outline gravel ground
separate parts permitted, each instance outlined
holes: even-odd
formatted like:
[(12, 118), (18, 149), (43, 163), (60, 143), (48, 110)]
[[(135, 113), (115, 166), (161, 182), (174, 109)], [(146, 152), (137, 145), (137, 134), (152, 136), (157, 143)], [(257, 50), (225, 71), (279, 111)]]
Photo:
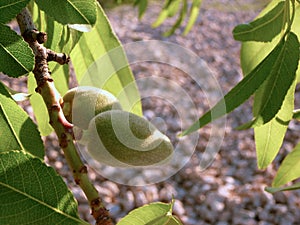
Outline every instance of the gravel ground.
[[(265, 192), (264, 187), (270, 185), (279, 163), (283, 158), (293, 147), (299, 138), (295, 134), (298, 129), (295, 123), (289, 130), (280, 155), (275, 160), (273, 164), (263, 171), (257, 169), (255, 147), (252, 130), (241, 131), (237, 132), (233, 128), (251, 119), (251, 100), (228, 116), (226, 133), (220, 150), (212, 164), (206, 170), (201, 171), (199, 165), (199, 157), (201, 157), (209, 139), (211, 127), (207, 126), (200, 131), (201, 138), (189, 163), (177, 173), (165, 181), (152, 185), (137, 187), (118, 184), (97, 175), (94, 171), (90, 171), (90, 176), (110, 210), (112, 216), (117, 221), (131, 210), (141, 205), (156, 201), (170, 202), (174, 194), (175, 200), (174, 213), (182, 220), (185, 225), (201, 225), (208, 224), (225, 225), (229, 224), (242, 225), (300, 224), (300, 191), (286, 192), (272, 195)], [(141, 40), (160, 40), (172, 42), (191, 50), (207, 63), (212, 73), (217, 79), (224, 93), (228, 91), (241, 79), (242, 75), (239, 66), (239, 43), (233, 40), (231, 32), (235, 25), (249, 21), (257, 14), (257, 8), (250, 7), (252, 1), (248, 1), (247, 11), (240, 5), (233, 10), (222, 10), (218, 7), (211, 8), (211, 3), (205, 4), (196, 25), (186, 37), (181, 36), (182, 29), (177, 31), (173, 36), (167, 38), (162, 36), (163, 31), (167, 30), (174, 20), (169, 20), (162, 27), (152, 30), (151, 25), (160, 10), (159, 5), (152, 5), (140, 22), (137, 18), (137, 11), (128, 6), (113, 9), (108, 12), (108, 16), (114, 28), (123, 44)], [(159, 76), (175, 80), (185, 89), (199, 108), (198, 113), (204, 112), (208, 107), (205, 97), (193, 80), (183, 72), (160, 63), (140, 63), (132, 66), (136, 78)], [(79, 202), (79, 210), (82, 218), (93, 221), (89, 213), (89, 208), (82, 192), (73, 182), (61, 151), (57, 146), (56, 138), (52, 135), (45, 139), (47, 146), (47, 162), (56, 168), (68, 183)], [(171, 139), (176, 143), (176, 133), (179, 129), (176, 119), (176, 111), (160, 99), (153, 97), (142, 100), (145, 116), (149, 119), (159, 116), (165, 119)], [(218, 1), (227, 5), (236, 1)]]

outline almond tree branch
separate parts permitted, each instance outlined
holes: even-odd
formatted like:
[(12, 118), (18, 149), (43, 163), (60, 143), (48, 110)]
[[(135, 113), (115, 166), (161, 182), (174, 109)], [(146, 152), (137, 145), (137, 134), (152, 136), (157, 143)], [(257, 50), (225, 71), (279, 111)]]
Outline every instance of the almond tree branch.
[(113, 225), (112, 221), (107, 210), (103, 204), (101, 199), (97, 191), (89, 179), (87, 173), (87, 168), (83, 163), (75, 147), (73, 140), (73, 125), (68, 122), (65, 117), (62, 110), (63, 101), (55, 86), (48, 67), (48, 61), (55, 61), (61, 64), (69, 63), (69, 58), (64, 54), (60, 53), (56, 53), (51, 50), (47, 49), (42, 45), (46, 40), (46, 33), (40, 32), (35, 29), (30, 12), (25, 8), (17, 16), (17, 20), (23, 37), (32, 49), (35, 55), (35, 66), (33, 71), (37, 84), (36, 92), (38, 92), (43, 98), (48, 110), (51, 125), (54, 129), (58, 137), (60, 146), (63, 149), (66, 160), (73, 174), (74, 180), (81, 188), (85, 194), (89, 202), (91, 208), (92, 214), (96, 221), (96, 225)]

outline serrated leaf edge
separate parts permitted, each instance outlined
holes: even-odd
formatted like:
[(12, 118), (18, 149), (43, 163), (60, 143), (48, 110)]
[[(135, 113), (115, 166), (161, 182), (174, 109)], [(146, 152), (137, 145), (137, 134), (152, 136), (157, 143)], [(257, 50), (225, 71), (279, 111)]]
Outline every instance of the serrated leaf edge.
[[(32, 196), (28, 195), (28, 194), (21, 191), (15, 188), (0, 181), (0, 185), (1, 185), (14, 191), (20, 194), (21, 195), (25, 196), (30, 199), (54, 211), (71, 219), (77, 222), (78, 222), (82, 223), (83, 221), (77, 218), (75, 218), (67, 214), (60, 210), (58, 210), (52, 206), (49, 205)], [(42, 160), (38, 158), (33, 156), (32, 154), (25, 152), (13, 150), (10, 151), (2, 152), (0, 154), (0, 162), (2, 162), (1, 159), (1, 155), (7, 154), (7, 155), (16, 153), (25, 155), (29, 159), (31, 158), (33, 160), (38, 161), (42, 164), (47, 167), (48, 170), (52, 170), (53, 174), (56, 174), (56, 177), (62, 178), (58, 175), (53, 168), (48, 166), (42, 162)], [(75, 201), (75, 199), (73, 193), (72, 195)], [(30, 166), (32, 166), (32, 163), (30, 163)], [(26, 161), (29, 162), (30, 162), (30, 160)], [(71, 193), (69, 189), (68, 192), (70, 192)], [(87, 222), (86, 224), (88, 224)], [(2, 164), (1, 165), (2, 167)]]

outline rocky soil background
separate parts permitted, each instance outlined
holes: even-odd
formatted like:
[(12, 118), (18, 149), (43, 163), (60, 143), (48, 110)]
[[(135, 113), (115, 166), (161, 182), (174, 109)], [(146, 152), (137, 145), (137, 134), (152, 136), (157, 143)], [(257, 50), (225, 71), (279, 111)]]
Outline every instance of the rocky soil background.
[[(117, 221), (131, 210), (145, 204), (157, 201), (170, 202), (173, 194), (175, 200), (174, 213), (182, 220), (185, 225), (205, 225), (209, 224), (224, 225), (272, 225), (276, 224), (285, 225), (300, 224), (300, 191), (279, 193), (272, 195), (264, 191), (265, 187), (270, 185), (280, 162), (299, 140), (299, 124), (292, 123), (279, 156), (275, 160), (273, 164), (263, 171), (257, 169), (255, 147), (252, 130), (240, 131), (235, 131), (234, 128), (251, 119), (251, 100), (227, 116), (226, 134), (220, 150), (212, 164), (205, 171), (200, 171), (199, 162), (210, 136), (210, 125), (200, 131), (200, 138), (194, 154), (189, 163), (176, 174), (163, 182), (151, 185), (138, 187), (122, 185), (108, 180), (91, 170), (90, 176), (110, 210), (112, 216)], [(144, 40), (161, 40), (175, 43), (192, 51), (205, 61), (213, 74), (218, 81), (224, 93), (228, 92), (243, 76), (239, 64), (239, 54), (240, 44), (233, 40), (231, 32), (237, 24), (247, 22), (254, 18), (262, 6), (262, 1), (218, 1), (205, 2), (196, 24), (190, 33), (186, 36), (181, 35), (183, 28), (176, 31), (172, 37), (163, 37), (163, 33), (174, 23), (175, 18), (169, 20), (162, 26), (153, 30), (151, 26), (161, 9), (161, 4), (154, 3), (147, 11), (142, 20), (138, 20), (137, 11), (130, 6), (121, 6), (107, 11), (108, 16), (117, 35), (123, 44)], [(180, 84), (187, 92), (199, 109), (199, 115), (209, 108), (200, 87), (188, 75), (181, 71), (164, 64), (154, 63), (139, 63), (131, 66), (136, 78), (159, 76), (174, 80)], [(81, 217), (93, 223), (93, 220), (89, 214), (89, 207), (82, 192), (74, 183), (62, 153), (58, 146), (55, 135), (50, 135), (45, 141), (47, 145), (46, 156), (46, 162), (55, 167), (69, 185), (78, 200)], [(143, 99), (143, 107), (145, 115), (150, 120), (157, 116), (164, 119), (171, 139), (176, 142), (176, 134), (179, 130), (176, 114), (176, 109), (168, 106), (166, 102), (156, 97)], [(17, 85), (15, 81), (5, 81), (13, 85)], [(159, 87), (156, 93), (159, 97)], [(182, 107), (187, 107), (183, 101)], [(29, 112), (31, 107), (26, 107)]]

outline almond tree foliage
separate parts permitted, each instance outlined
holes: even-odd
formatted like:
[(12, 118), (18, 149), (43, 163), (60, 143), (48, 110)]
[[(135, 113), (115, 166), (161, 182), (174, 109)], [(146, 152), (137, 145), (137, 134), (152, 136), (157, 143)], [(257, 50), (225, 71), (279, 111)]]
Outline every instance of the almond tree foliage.
[[(0, 71), (10, 77), (17, 79), (22, 76), (28, 77), (28, 93), (17, 93), (0, 81), (0, 215), (1, 224), (20, 224), (24, 223), (41, 224), (89, 224), (78, 217), (77, 203), (61, 177), (44, 162), (44, 147), (41, 137), (48, 135), (54, 130), (58, 137), (59, 143), (76, 182), (84, 191), (96, 224), (112, 224), (108, 211), (103, 204), (99, 195), (87, 175), (87, 168), (83, 163), (74, 145), (72, 130), (73, 125), (66, 120), (62, 111), (62, 96), (69, 88), (69, 61), (70, 57), (78, 80), (92, 63), (110, 50), (121, 45), (112, 28), (100, 4), (95, 0), (78, 1), (72, 0), (24, 0), (20, 1), (2, 0), (0, 4)], [(253, 119), (238, 129), (254, 128), (258, 167), (264, 169), (272, 162), (278, 153), (291, 119), (300, 120), (300, 110), (294, 109), (294, 92), (299, 79), (298, 62), (299, 64), (300, 0), (273, 0), (251, 23), (238, 25), (233, 31), (233, 38), (242, 42), (241, 61), (244, 78), (213, 107), (189, 128), (181, 133), (187, 135), (232, 111), (254, 94)], [(166, 0), (153, 26), (158, 27), (169, 17), (177, 16), (176, 23), (163, 35), (170, 35), (187, 20), (183, 34), (187, 34), (197, 20), (202, 0)], [(172, 215), (173, 200), (170, 204), (160, 203), (153, 203), (134, 210), (122, 219), (118, 224), (181, 224), (180, 220)], [(300, 177), (299, 159), (300, 148), (298, 144), (293, 151), (284, 159), (272, 184), (266, 191), (273, 192), (300, 189), (299, 182), (288, 186), (286, 184)], [(117, 93), (134, 80), (130, 67), (126, 67), (116, 73), (111, 82), (120, 82), (122, 86), (107, 85), (111, 93)], [(17, 96), (29, 100), (33, 108), (37, 124), (33, 122), (25, 111), (16, 104)], [(135, 85), (128, 90), (126, 101), (130, 106), (134, 105), (138, 90)], [(132, 3), (139, 9), (139, 17), (143, 16), (148, 6), (148, 0), (136, 0)], [(8, 26), (9, 22), (17, 18), (21, 34), (17, 33)], [(141, 104), (137, 103), (132, 112), (142, 116)], [(97, 52), (93, 51), (95, 45), (100, 46)], [(226, 102), (226, 111), (220, 108)], [(126, 60), (125, 53), (122, 59)], [(48, 65), (50, 61), (56, 62)]]

